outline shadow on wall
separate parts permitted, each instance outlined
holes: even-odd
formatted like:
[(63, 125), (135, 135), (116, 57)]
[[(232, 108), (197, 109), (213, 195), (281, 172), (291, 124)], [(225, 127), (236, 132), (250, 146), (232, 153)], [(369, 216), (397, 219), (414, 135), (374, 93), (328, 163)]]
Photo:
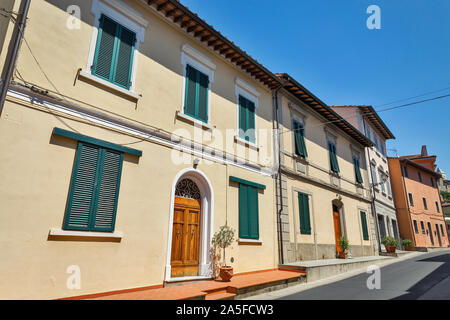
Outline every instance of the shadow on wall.
[[(424, 259), (416, 261), (418, 262), (440, 262), (443, 264), (435, 270), (413, 286), (409, 288), (408, 293), (397, 297), (391, 300), (416, 300), (426, 293), (433, 287), (450, 276), (450, 254), (446, 254)], [(446, 289), (450, 292), (450, 287)]]

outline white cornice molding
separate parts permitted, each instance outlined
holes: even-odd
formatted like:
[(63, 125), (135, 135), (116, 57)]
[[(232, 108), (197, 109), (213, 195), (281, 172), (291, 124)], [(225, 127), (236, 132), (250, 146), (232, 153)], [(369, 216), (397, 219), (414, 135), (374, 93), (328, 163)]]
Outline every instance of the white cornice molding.
[(303, 108), (296, 104), (289, 101), (288, 103), (288, 107), (291, 111), (293, 115), (294, 114), (302, 118), (302, 119), (304, 122), (309, 115)]
[(328, 126), (326, 126), (325, 125), (324, 130), (327, 136), (327, 139), (334, 139), (335, 142), (337, 142), (338, 137), (338, 133), (334, 130)]
[(261, 95), (260, 94), (258, 90), (247, 82), (239, 77), (236, 77), (235, 83), (236, 85), (237, 86), (246, 91), (250, 94), (257, 98)]
[(103, 112), (90, 110), (84, 107), (77, 105), (75, 107), (66, 103), (53, 101), (39, 96), (35, 96), (27, 92), (14, 88), (9, 88), (7, 93), (8, 97), (17, 99), (27, 103), (31, 108), (35, 108), (39, 110), (43, 108), (80, 119), (105, 128), (114, 130), (120, 133), (133, 136), (171, 148), (175, 148), (184, 152), (218, 163), (231, 165), (266, 176), (274, 176), (274, 167), (264, 167), (254, 164), (246, 164), (218, 155), (211, 151), (207, 152), (203, 152), (191, 147), (191, 142), (189, 141), (185, 144), (172, 141), (171, 137), (166, 138), (157, 134), (157, 130), (147, 130), (138, 125), (134, 125), (125, 120), (116, 118), (105, 114)]
[(120, 0), (93, 0), (91, 10), (95, 17), (95, 27), (98, 28), (98, 24), (101, 14), (103, 13), (136, 33), (136, 37), (139, 42), (144, 42), (145, 35), (145, 31), (148, 25), (148, 21), (137, 11), (133, 9), (124, 3)]
[(196, 60), (212, 70), (216, 70), (216, 66), (209, 57), (206, 56), (188, 44), (187, 43), (182, 45), (182, 52), (188, 55), (192, 58), (196, 59)]

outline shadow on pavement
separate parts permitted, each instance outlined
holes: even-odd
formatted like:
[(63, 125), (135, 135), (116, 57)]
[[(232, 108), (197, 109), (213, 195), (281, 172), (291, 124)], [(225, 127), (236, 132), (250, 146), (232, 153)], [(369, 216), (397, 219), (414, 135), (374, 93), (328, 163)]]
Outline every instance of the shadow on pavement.
[[(408, 289), (408, 293), (402, 295), (392, 299), (393, 300), (416, 300), (426, 293), (428, 291), (437, 284), (448, 277), (450, 277), (450, 254), (444, 254), (420, 260), (417, 260), (417, 262), (440, 262), (444, 263), (435, 270), (413, 286)], [(450, 288), (448, 288), (449, 292), (450, 295)]]

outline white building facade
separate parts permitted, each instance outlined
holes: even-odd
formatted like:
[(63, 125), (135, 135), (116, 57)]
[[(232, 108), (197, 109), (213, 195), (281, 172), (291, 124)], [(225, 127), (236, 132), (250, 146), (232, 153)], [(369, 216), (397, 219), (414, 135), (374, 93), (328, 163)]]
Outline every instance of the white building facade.
[(370, 168), (369, 173), (369, 177), (372, 189), (373, 203), (372, 209), (378, 235), (379, 243), (381, 247), (381, 251), (385, 251), (384, 245), (381, 244), (381, 240), (386, 236), (391, 236), (395, 238), (400, 242), (400, 237), (390, 179), (389, 169), (387, 159), (386, 140), (395, 138), (388, 128), (371, 106), (333, 106), (332, 108), (345, 119), (366, 135), (375, 145), (371, 147), (366, 147), (365, 152), (366, 154), (367, 168)]

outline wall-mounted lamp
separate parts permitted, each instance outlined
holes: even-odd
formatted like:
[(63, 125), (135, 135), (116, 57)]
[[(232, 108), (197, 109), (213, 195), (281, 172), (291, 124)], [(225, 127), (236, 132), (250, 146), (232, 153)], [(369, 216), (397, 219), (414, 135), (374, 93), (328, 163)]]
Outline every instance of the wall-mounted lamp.
[(198, 165), (200, 161), (200, 159), (199, 158), (195, 158), (193, 162), (194, 169), (195, 168), (198, 166)]

